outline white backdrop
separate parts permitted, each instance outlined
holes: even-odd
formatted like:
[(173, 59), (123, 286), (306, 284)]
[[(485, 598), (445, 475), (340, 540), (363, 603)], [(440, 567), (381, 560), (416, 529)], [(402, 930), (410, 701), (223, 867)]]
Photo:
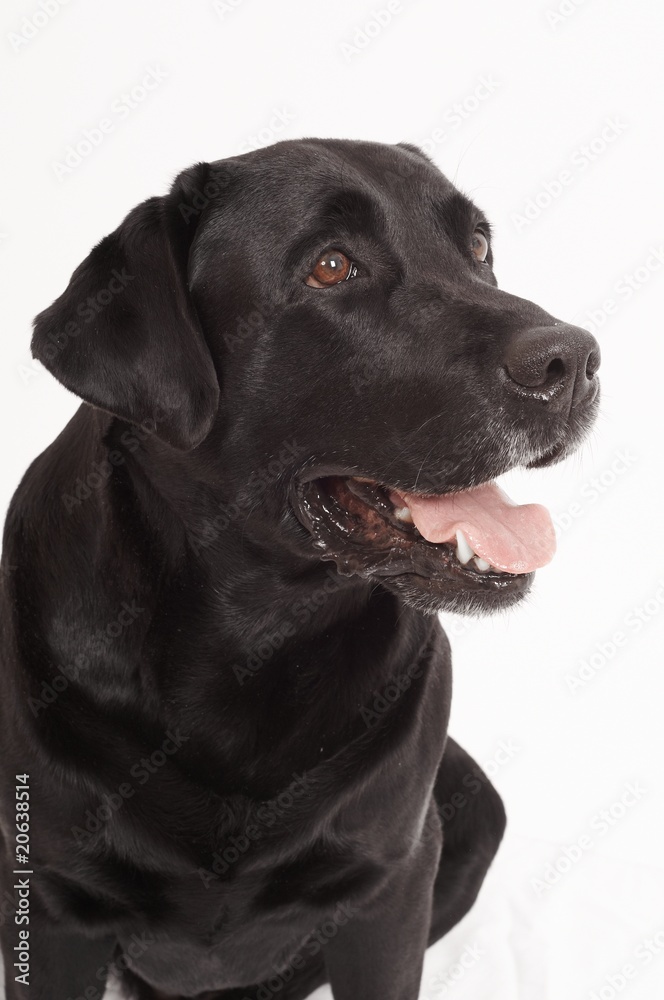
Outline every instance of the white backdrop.
[(3, 461), (0, 467), (0, 507), (4, 510), (28, 462), (50, 442), (79, 404), (29, 357), (30, 319), (63, 290), (74, 267), (135, 203), (166, 190), (176, 171), (197, 160), (216, 159), (279, 139), (313, 135), (418, 142), (485, 210), (496, 226), (496, 273), (502, 287), (536, 301), (556, 316), (587, 325), (603, 347), (603, 410), (595, 433), (579, 457), (551, 470), (506, 477), (506, 487), (517, 500), (545, 502), (557, 519), (560, 553), (539, 576), (530, 603), (495, 621), (448, 619), (456, 657), (452, 734), (492, 773), (510, 814), (507, 838), (472, 913), (428, 954), (421, 996), (481, 1000), (651, 999), (664, 984), (664, 929), (662, 647), (664, 636), (664, 546), (661, 529), (662, 340), (661, 297), (664, 251), (661, 187), (661, 62), (663, 14), (655, 0), (522, 0), (443, 3), (430, 0), (316, 3), (258, 0), (111, 2), (12, 0), (3, 6), (3, 202), (0, 216), (3, 326), (0, 390)]

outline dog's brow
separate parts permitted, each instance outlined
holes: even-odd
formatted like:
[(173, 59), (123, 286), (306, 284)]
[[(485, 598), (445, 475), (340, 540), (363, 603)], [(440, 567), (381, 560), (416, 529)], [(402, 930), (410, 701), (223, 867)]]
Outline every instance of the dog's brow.
[(436, 200), (433, 204), (433, 215), (436, 220), (452, 238), (463, 239), (479, 225), (485, 230), (487, 236), (491, 235), (491, 227), (483, 212), (468, 198), (460, 192), (455, 191), (445, 198)]
[(340, 225), (365, 231), (380, 224), (380, 215), (378, 207), (372, 198), (363, 191), (351, 189), (337, 192), (325, 201), (320, 216), (320, 220), (325, 227), (332, 229)]
[(293, 245), (287, 255), (285, 263), (287, 269), (297, 266), (303, 254), (310, 254), (321, 240), (325, 240), (346, 235), (353, 236), (360, 234), (365, 237), (379, 239), (385, 230), (386, 224), (381, 210), (371, 197), (361, 190), (347, 189), (333, 193), (321, 202), (312, 218), (309, 230)]

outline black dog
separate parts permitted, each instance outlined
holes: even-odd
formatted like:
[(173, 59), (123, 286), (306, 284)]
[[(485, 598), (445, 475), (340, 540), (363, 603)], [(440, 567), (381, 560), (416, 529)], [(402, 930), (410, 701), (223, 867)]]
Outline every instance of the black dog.
[(581, 441), (596, 413), (599, 352), (590, 335), (495, 287), (488, 225), (482, 213), (413, 146), (303, 139), (184, 171), (167, 196), (147, 200), (89, 254), (60, 298), (36, 319), (32, 352), (84, 404), (51, 446), (31, 465), (11, 504), (5, 532), (2, 583), (2, 932), (8, 998), (101, 1000), (107, 975), (136, 997), (296, 998), (329, 979), (336, 1000), (415, 1000), (426, 948), (468, 912), (501, 838), (505, 819), (500, 799), (474, 761), (446, 735), (451, 689), (449, 648), (434, 611), (503, 609), (522, 597), (553, 549), (551, 523), (542, 507), (514, 507), (490, 480), (516, 465), (537, 467), (562, 459)]

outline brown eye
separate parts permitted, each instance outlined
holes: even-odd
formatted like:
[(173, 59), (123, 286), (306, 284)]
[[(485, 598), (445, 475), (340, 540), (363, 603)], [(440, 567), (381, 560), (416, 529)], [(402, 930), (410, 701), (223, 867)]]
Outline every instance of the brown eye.
[(339, 250), (331, 250), (321, 257), (306, 280), (306, 284), (312, 287), (326, 287), (334, 285), (354, 275), (356, 269), (349, 259)]
[(471, 250), (480, 262), (485, 262), (488, 254), (488, 242), (484, 234), (481, 230), (476, 230), (473, 235), (471, 245)]

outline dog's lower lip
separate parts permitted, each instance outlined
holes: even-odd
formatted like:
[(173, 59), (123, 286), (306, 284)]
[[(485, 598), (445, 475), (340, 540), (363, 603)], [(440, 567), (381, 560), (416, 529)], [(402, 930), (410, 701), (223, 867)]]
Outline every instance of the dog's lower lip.
[(559, 458), (563, 455), (566, 449), (565, 442), (560, 442), (544, 453), (532, 461), (528, 463), (527, 468), (532, 469), (542, 468), (554, 463)]

